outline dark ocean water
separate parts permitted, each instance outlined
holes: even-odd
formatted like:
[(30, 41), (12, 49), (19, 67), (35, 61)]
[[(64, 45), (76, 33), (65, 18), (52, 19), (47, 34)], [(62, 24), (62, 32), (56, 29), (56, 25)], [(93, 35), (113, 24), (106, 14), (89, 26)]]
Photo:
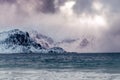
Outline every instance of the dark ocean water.
[(120, 54), (118, 53), (92, 53), (94, 54), (90, 53), (78, 54), (73, 53), (61, 54), (40, 54), (36, 53), (38, 54), (0, 54), (0, 68), (24, 68), (41, 69), (46, 68), (53, 69), (51, 68), (56, 69), (54, 68), (59, 69), (65, 69), (67, 68), (72, 69), (76, 68), (81, 69), (100, 69), (98, 68), (103, 69), (101, 68), (106, 69), (112, 69), (110, 68), (116, 69), (120, 69)]
[(90, 53), (78, 54), (74, 53), (56, 54), (50, 54), (52, 53), (46, 54), (37, 53), (35, 54), (0, 54), (0, 80), (120, 80), (120, 54), (118, 53), (93, 53), (95, 54)]

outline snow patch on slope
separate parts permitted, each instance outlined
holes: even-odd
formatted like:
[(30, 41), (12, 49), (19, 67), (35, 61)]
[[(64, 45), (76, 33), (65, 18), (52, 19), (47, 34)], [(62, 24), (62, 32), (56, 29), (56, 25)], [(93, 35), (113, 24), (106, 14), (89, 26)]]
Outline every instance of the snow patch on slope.
[[(56, 48), (58, 49), (54, 48), (50, 49), (51, 48), (47, 48), (36, 41), (30, 37), (29, 33), (27, 32), (20, 31), (19, 29), (15, 29), (13, 30), (2, 32), (0, 34), (0, 53), (48, 53), (52, 51), (59, 53), (63, 52), (65, 51), (62, 49)], [(63, 50), (63, 51), (59, 51), (59, 50)], [(53, 50), (54, 49), (56, 50)]]

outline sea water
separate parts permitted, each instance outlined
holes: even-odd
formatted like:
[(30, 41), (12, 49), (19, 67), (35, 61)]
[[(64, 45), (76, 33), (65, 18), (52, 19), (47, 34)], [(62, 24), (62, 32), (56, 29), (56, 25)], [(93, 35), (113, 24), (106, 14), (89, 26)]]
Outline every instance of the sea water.
[(36, 54), (31, 53), (33, 54), (0, 54), (0, 80), (120, 80), (120, 54), (118, 53), (93, 53), (95, 54), (90, 53), (78, 54), (74, 53), (56, 54), (51, 53), (47, 54), (38, 53)]

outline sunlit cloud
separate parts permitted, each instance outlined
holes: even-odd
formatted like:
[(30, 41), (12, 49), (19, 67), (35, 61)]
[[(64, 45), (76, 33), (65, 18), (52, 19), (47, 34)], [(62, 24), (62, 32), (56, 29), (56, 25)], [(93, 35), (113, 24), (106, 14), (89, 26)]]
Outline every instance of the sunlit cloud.
[(72, 9), (75, 4), (75, 1), (70, 1), (66, 2), (62, 7), (61, 5), (60, 10), (63, 14), (64, 15), (69, 15), (67, 16), (73, 15), (73, 9)]
[(100, 10), (104, 7), (103, 6), (99, 1), (94, 1), (93, 4), (93, 9), (97, 10), (98, 11), (102, 11)]

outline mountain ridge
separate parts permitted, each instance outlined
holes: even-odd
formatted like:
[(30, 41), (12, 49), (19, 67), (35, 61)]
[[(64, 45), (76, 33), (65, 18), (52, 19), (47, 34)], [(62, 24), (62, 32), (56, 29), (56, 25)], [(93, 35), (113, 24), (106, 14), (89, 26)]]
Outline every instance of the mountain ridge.
[(65, 51), (65, 50), (59, 47), (46, 48), (44, 47), (40, 44), (33, 40), (30, 36), (28, 32), (24, 32), (18, 29), (12, 29), (14, 30), (5, 31), (0, 33), (0, 52), (5, 53), (50, 53), (48, 52), (55, 53), (64, 53)]

